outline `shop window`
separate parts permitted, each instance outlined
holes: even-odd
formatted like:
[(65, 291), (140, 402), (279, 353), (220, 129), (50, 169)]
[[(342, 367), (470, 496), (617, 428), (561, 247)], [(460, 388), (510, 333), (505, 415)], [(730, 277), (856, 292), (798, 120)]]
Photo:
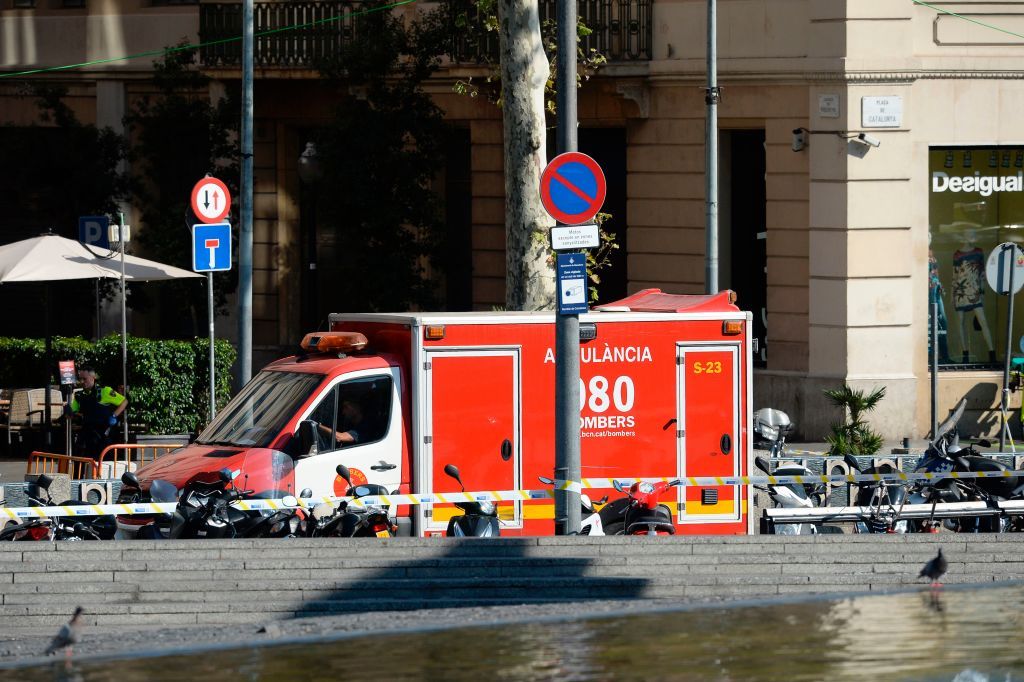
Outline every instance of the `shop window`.
[[(1024, 147), (932, 147), (929, 153), (929, 325), (927, 333), (930, 359), (932, 350), (932, 311), (937, 308), (937, 337), (934, 341), (941, 369), (972, 369), (1002, 366), (1006, 345), (1007, 298), (995, 293), (987, 283), (986, 264), (993, 250), (1002, 243), (1012, 242), (1024, 247)], [(1013, 348), (1021, 348), (1024, 331), (1024, 315), (1015, 315), (1011, 338)]]

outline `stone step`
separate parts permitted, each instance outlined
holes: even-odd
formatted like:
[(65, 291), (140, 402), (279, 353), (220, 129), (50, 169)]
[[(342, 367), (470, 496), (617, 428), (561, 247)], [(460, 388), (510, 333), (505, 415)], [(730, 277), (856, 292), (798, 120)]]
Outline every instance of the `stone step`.
[(902, 589), (925, 584), (916, 574), (941, 546), (951, 563), (945, 582), (989, 582), (1024, 578), (1024, 535), (966, 536), (942, 534), (935, 536), (700, 537), (642, 538), (357, 539), (322, 539), (155, 542), (4, 543), (0, 548), (0, 621), (5, 629), (57, 626), (65, 621), (74, 605), (84, 605), (91, 625), (107, 627), (248, 623), (333, 613), (497, 604), (548, 603), (602, 599), (679, 600)]

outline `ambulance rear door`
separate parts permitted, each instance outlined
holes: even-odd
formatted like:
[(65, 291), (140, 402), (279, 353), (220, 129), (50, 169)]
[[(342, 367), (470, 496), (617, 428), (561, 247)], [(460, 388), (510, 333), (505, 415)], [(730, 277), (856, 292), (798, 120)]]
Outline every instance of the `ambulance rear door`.
[[(720, 342), (687, 342), (677, 344), (677, 403), (679, 472), (685, 477), (717, 477), (742, 475), (743, 449), (741, 438), (741, 384), (740, 380), (741, 344)], [(679, 523), (716, 523), (741, 520), (743, 500), (741, 486), (685, 486), (679, 492)]]

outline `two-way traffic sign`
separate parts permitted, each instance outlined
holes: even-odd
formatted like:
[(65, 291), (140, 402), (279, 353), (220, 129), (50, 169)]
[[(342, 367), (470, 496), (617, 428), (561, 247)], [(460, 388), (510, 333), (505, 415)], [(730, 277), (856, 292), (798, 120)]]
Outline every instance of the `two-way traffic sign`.
[(192, 257), (192, 269), (197, 272), (227, 271), (231, 269), (232, 249), (231, 229), (229, 223), (193, 225)]
[(231, 205), (231, 196), (227, 187), (221, 180), (208, 176), (196, 183), (191, 193), (191, 208), (195, 215), (202, 221), (206, 223), (217, 223), (221, 221), (228, 215)]

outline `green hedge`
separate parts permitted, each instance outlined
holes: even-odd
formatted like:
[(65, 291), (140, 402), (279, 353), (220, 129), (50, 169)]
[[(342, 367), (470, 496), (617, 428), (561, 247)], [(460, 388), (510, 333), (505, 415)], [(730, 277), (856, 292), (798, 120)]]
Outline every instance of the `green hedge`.
[[(148, 433), (189, 433), (201, 428), (208, 421), (209, 389), (208, 369), (209, 342), (206, 338), (189, 341), (158, 340), (127, 337), (128, 376), (130, 397), (128, 416), (131, 425), (143, 425)], [(93, 343), (80, 338), (54, 337), (52, 341), (53, 364), (50, 372), (56, 384), (59, 360), (75, 360), (76, 366), (91, 365), (97, 370), (101, 384), (117, 388), (121, 385), (121, 338), (115, 334)], [(8, 388), (40, 387), (45, 384), (44, 340), (0, 337), (0, 386)], [(236, 356), (235, 348), (227, 341), (215, 340), (216, 384), (215, 388), (218, 410), (231, 398), (231, 368)]]

